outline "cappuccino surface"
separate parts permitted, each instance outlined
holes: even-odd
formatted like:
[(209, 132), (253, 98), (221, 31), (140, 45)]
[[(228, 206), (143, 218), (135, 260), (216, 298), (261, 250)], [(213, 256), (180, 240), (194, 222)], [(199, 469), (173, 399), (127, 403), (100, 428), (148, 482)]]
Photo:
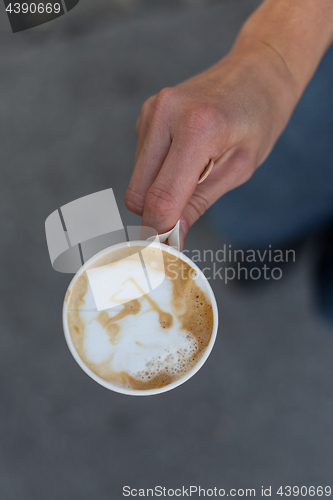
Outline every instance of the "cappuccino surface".
[[(150, 246), (146, 247), (128, 245), (124, 248), (114, 250), (102, 257), (76, 278), (65, 299), (67, 306), (67, 321), (71, 338), (77, 353), (88, 368), (98, 376), (106, 381), (136, 390), (158, 389), (167, 385), (182, 377), (197, 364), (208, 345), (213, 331), (213, 312), (205, 280), (186, 262), (172, 254)], [(124, 301), (124, 295), (129, 294), (126, 302), (116, 305), (114, 296), (109, 299), (112, 307), (98, 310), (89, 279), (91, 268), (95, 274), (103, 274), (109, 280), (116, 279), (119, 295)], [(142, 271), (142, 260), (144, 260), (146, 272), (154, 289), (146, 291), (138, 277)], [(154, 283), (160, 283), (154, 288)]]

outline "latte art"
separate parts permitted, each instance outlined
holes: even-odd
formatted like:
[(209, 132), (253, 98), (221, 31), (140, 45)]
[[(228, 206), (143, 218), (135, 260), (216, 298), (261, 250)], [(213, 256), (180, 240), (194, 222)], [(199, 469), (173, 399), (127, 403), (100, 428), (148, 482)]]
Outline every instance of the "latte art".
[[(132, 276), (125, 276), (123, 282), (119, 281), (119, 294), (129, 293), (135, 298), (119, 305), (98, 311), (88, 277), (89, 269), (77, 277), (66, 299), (67, 307), (67, 320), (71, 339), (78, 354), (87, 367), (99, 377), (106, 381), (139, 391), (163, 387), (179, 379), (197, 364), (209, 343), (212, 333), (214, 320), (211, 302), (203, 279), (194, 275), (190, 265), (173, 255), (162, 251), (166, 279), (158, 286), (147, 294), (141, 287), (136, 269), (132, 266), (131, 271)], [(113, 270), (117, 270), (119, 279), (121, 260), (137, 254), (143, 248), (134, 246), (112, 251), (93, 264), (93, 268), (106, 273), (112, 278)], [(156, 249), (148, 247), (143, 249), (148, 275), (157, 280), (160, 264), (156, 266)], [(140, 260), (133, 258), (132, 263)], [(111, 298), (114, 302), (114, 293)]]

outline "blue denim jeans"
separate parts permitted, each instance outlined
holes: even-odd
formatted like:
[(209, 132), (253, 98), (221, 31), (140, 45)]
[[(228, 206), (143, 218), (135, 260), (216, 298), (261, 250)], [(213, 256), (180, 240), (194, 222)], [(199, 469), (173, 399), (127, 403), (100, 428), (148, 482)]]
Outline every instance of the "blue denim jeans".
[(302, 238), (333, 223), (333, 45), (322, 60), (312, 80), (308, 86), (296, 108), (288, 125), (268, 158), (248, 182), (223, 196), (209, 211), (209, 218), (215, 230), (227, 236), (234, 244), (245, 247), (264, 247), (269, 244), (280, 245)]
[(312, 234), (325, 230), (330, 235), (325, 240), (325, 247), (317, 278), (318, 302), (327, 319), (333, 323), (333, 45), (325, 55), (296, 108), (288, 125), (268, 158), (248, 182), (223, 196), (208, 212), (208, 218), (214, 230), (225, 235), (238, 248), (266, 248), (270, 244), (274, 247), (284, 247), (293, 242), (303, 239)]

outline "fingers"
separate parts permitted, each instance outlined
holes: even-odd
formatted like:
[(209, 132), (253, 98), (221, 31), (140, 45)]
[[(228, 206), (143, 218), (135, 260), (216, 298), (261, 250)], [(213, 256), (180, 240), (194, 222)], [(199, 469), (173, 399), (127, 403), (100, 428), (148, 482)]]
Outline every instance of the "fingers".
[(154, 96), (146, 101), (144, 105), (136, 127), (138, 142), (134, 170), (125, 197), (125, 202), (128, 209), (133, 212), (139, 215), (143, 214), (144, 205), (147, 192), (156, 178), (161, 167), (168, 153), (171, 143), (170, 126), (168, 122), (168, 111), (164, 103), (163, 91), (158, 96)]
[(229, 150), (216, 162), (213, 170), (207, 179), (201, 184), (196, 187), (194, 191), (182, 213), (180, 220), (180, 247), (183, 248), (187, 232), (190, 228), (205, 212), (208, 208), (212, 205), (224, 194), (245, 182), (251, 177), (256, 167), (256, 160), (247, 149), (238, 149), (234, 147)]
[(202, 216), (205, 212), (220, 196), (221, 180), (215, 178), (206, 179), (202, 185), (198, 185), (189, 200), (180, 217), (180, 249), (183, 249), (187, 233), (192, 225)]
[[(145, 102), (137, 124), (138, 145), (134, 170), (125, 198), (127, 208), (137, 214), (143, 216), (142, 225), (155, 228), (160, 234), (169, 231), (181, 217), (182, 244), (189, 228), (221, 195), (245, 181), (251, 176), (252, 172), (246, 164), (246, 156), (239, 146), (241, 128), (231, 129), (224, 117), (209, 101), (201, 103), (177, 90), (164, 89), (157, 95)], [(212, 158), (215, 162), (214, 169), (207, 179), (198, 187), (198, 179)]]
[(184, 205), (191, 195), (202, 172), (211, 158), (216, 155), (214, 148), (210, 151), (209, 147), (211, 140), (210, 135), (217, 135), (216, 128), (213, 127), (212, 112), (206, 105), (192, 106), (187, 109), (184, 105), (184, 96), (178, 90), (165, 88), (158, 95), (146, 101), (137, 124), (138, 146), (134, 171), (125, 198), (126, 207), (135, 213), (144, 217), (143, 223), (153, 225), (158, 230), (169, 229), (178, 213), (178, 218)]
[(135, 129), (137, 138), (137, 145), (134, 164), (136, 164), (137, 160), (139, 156), (147, 134), (149, 127), (151, 114), (153, 107), (154, 101), (156, 96), (152, 96), (145, 102), (143, 106), (139, 117), (136, 123)]
[(209, 151), (200, 145), (200, 143), (193, 140), (193, 135), (190, 140), (186, 140), (180, 133), (178, 137), (173, 140), (166, 158), (156, 178), (147, 192), (145, 200), (142, 224), (154, 228), (160, 233), (168, 231), (176, 224), (196, 187), (201, 173), (209, 162)]

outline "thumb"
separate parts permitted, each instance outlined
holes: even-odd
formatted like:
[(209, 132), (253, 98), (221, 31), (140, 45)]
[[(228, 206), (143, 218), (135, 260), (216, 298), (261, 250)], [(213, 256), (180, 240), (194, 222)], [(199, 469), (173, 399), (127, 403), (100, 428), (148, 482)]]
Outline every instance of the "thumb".
[(144, 207), (142, 224), (156, 229), (159, 233), (163, 233), (169, 230), (175, 225), (192, 197), (197, 185), (200, 175), (209, 161), (208, 155), (204, 152), (196, 150), (195, 147), (190, 148), (184, 146), (184, 141), (180, 139), (175, 138), (172, 142), (167, 156), (156, 178), (150, 187), (146, 195)]

